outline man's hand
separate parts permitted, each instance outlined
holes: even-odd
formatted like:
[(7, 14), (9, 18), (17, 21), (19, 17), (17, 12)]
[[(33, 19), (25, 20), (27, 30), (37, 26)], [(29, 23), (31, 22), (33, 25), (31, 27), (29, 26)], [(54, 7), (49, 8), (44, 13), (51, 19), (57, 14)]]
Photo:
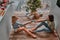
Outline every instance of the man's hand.
[(32, 20), (31, 22), (36, 22), (36, 20)]

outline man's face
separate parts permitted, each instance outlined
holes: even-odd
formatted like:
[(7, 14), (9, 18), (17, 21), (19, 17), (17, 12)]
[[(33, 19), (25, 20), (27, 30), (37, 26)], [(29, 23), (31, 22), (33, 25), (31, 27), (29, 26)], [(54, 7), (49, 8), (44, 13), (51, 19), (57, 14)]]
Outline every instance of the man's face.
[(17, 18), (13, 18), (12, 21), (15, 22), (16, 22), (18, 18), (16, 17)]

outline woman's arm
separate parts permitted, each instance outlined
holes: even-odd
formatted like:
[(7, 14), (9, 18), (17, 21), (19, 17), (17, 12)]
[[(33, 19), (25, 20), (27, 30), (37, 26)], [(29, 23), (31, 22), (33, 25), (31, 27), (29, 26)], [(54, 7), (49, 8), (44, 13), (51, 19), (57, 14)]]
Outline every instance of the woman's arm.
[(38, 19), (40, 20), (36, 20), (36, 22), (40, 22), (47, 21), (46, 19)]
[(28, 22), (23, 25), (25, 25), (29, 24), (33, 22), (42, 22), (47, 20), (45, 19), (41, 19), (37, 20), (33, 20)]

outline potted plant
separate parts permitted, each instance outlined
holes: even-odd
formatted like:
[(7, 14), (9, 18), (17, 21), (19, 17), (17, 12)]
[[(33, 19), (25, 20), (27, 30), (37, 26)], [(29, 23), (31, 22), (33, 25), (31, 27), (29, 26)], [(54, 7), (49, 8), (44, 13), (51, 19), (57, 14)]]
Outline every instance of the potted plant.
[(30, 11), (31, 9), (31, 15), (34, 15), (35, 18), (38, 18), (36, 17), (37, 13), (36, 14), (37, 10), (35, 9), (40, 8), (41, 8), (41, 1), (39, 0), (29, 0), (27, 3), (27, 5), (29, 9)]

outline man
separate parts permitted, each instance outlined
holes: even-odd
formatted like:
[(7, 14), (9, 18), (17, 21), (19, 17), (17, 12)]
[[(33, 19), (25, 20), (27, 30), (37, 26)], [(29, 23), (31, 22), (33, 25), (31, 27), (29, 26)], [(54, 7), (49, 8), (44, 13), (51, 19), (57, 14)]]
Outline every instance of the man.
[(17, 33), (21, 31), (25, 31), (26, 33), (30, 35), (34, 38), (36, 38), (36, 35), (35, 35), (28, 30), (25, 26), (26, 25), (32, 22), (24, 23), (26, 24), (18, 23), (17, 24), (18, 17), (14, 16), (12, 16), (12, 25), (15, 33), (16, 32)]

